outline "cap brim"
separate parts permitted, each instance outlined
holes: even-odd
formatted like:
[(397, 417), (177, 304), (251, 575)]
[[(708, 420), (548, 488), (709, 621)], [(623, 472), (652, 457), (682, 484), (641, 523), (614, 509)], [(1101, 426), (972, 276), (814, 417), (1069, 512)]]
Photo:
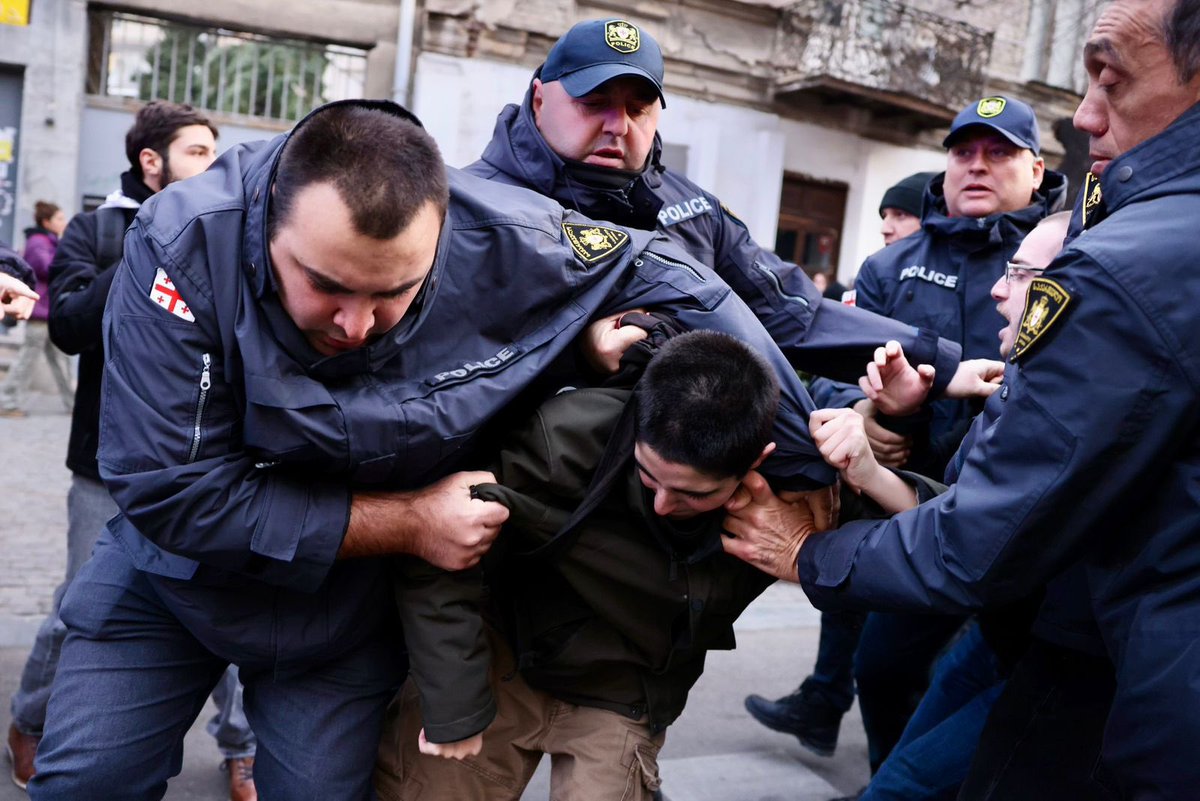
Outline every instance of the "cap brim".
[(648, 71), (631, 64), (611, 63), (589, 66), (563, 76), (558, 79), (566, 91), (573, 97), (579, 98), (588, 94), (604, 83), (617, 77), (630, 76), (643, 78), (653, 86), (660, 100), (661, 105), (665, 109), (665, 97), (660, 83)]
[(976, 128), (986, 128), (1002, 134), (1008, 140), (1019, 147), (1030, 150), (1037, 156), (1038, 148), (1033, 144), (1013, 134), (1007, 130), (993, 123), (982, 121), (965, 124), (951, 133), (943, 140), (943, 148), (949, 148), (953, 142), (961, 137), (964, 133)]

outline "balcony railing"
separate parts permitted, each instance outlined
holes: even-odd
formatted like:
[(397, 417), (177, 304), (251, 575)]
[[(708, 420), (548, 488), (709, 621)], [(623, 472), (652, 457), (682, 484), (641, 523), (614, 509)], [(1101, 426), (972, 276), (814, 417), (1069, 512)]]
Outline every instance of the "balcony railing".
[(275, 37), (172, 21), (121, 12), (93, 11), (90, 18), (91, 55), (87, 89), (92, 94), (145, 100), (163, 99), (189, 104), (215, 113), (254, 117), (281, 122), (294, 122), (323, 101), (362, 96), (366, 69), (366, 51), (334, 44)]
[(870, 100), (875, 105), (893, 106), (924, 116), (930, 124), (940, 124), (982, 93), (994, 34), (965, 23), (888, 0), (801, 0), (783, 9), (775, 47), (776, 95), (806, 91)]

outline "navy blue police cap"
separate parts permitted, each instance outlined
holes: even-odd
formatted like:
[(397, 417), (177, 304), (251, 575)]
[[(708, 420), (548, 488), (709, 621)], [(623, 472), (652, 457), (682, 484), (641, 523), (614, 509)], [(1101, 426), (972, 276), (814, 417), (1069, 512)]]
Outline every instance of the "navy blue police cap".
[(1029, 105), (1017, 99), (1003, 96), (986, 97), (962, 110), (955, 118), (943, 143), (947, 149), (958, 138), (960, 133), (968, 129), (980, 127), (990, 128), (1000, 133), (1017, 146), (1028, 149), (1038, 156), (1040, 145), (1039, 129), (1035, 113)]
[(552, 48), (540, 72), (542, 82), (559, 81), (571, 97), (583, 97), (612, 78), (630, 75), (643, 78), (653, 85), (664, 108), (665, 100), (662, 86), (664, 66), (660, 47), (650, 35), (633, 24), (621, 19), (604, 19), (579, 22), (560, 38)]

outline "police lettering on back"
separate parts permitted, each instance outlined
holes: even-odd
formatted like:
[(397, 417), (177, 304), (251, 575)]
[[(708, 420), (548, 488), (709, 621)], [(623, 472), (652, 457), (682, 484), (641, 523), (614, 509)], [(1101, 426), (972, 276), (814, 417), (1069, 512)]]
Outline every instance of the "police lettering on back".
[(898, 277), (901, 282), (912, 279), (922, 280), (950, 289), (956, 289), (958, 276), (928, 269), (921, 265), (913, 265), (903, 269)]

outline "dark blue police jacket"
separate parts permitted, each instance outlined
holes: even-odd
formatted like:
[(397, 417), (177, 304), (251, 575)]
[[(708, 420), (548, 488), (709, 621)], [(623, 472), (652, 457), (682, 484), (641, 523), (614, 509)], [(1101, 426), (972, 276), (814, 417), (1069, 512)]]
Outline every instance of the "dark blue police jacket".
[(833, 533), (815, 535), (801, 548), (799, 577), (816, 605), (938, 612), (967, 610), (1018, 598), (1082, 558), (1085, 593), (1116, 671), (1117, 689), (1106, 732), (1103, 754), (1129, 798), (1192, 799), (1200, 782), (1200, 608), (1200, 293), (1195, 220), (1200, 220), (1200, 104), (1159, 134), (1112, 161), (1103, 174), (1092, 225), (1071, 241), (1041, 279), (1034, 279), (1004, 387), (989, 400), (1004, 412), (978, 424), (957, 481), (947, 494), (884, 522), (854, 522)]
[(35, 289), (35, 279), (33, 270), (17, 252), (0, 241), (0, 272), (8, 274), (27, 284), (31, 289)]
[[(1006, 325), (989, 291), (1026, 234), (1044, 217), (1064, 206), (1067, 179), (1061, 174), (1047, 169), (1033, 204), (1022, 209), (979, 218), (948, 217), (943, 190), (944, 173), (934, 178), (925, 190), (921, 230), (878, 251), (865, 260), (855, 281), (857, 307), (927, 329), (961, 345), (964, 359), (995, 359), (999, 344), (997, 332)], [(978, 409), (968, 401), (944, 399), (931, 404), (930, 437), (944, 436), (970, 419)], [(847, 407), (865, 397), (856, 385), (840, 385), (824, 381), (815, 383), (811, 391), (818, 406)]]
[[(267, 247), (267, 199), (286, 134), (269, 141), (233, 147), (204, 174), (172, 185), (148, 201), (129, 230), (104, 317), (106, 363), (99, 458), (101, 474), (121, 510), (108, 529), (181, 620), (214, 651), (268, 641), (298, 663), (365, 634), (379, 618), (379, 560), (334, 561), (347, 527), (352, 493), (356, 488), (419, 488), (464, 466), (480, 429), (572, 343), (591, 317), (633, 307), (664, 307), (686, 326), (728, 331), (756, 347), (779, 368), (785, 398), (775, 433), (782, 455), (768, 470), (800, 487), (832, 482), (834, 474), (814, 449), (805, 427), (811, 401), (758, 321), (716, 275), (652, 234), (598, 225), (536, 194), (451, 171), (451, 198), (431, 271), (410, 313), (375, 343), (354, 351), (324, 358), (310, 347), (281, 305)], [(295, 612), (281, 617), (253, 608), (247, 585), (289, 593)], [(393, 104), (359, 102), (396, 113)]]
[[(532, 189), (590, 217), (645, 230), (656, 230), (720, 275), (751, 308), (794, 365), (803, 371), (855, 382), (879, 345), (895, 338), (916, 361), (936, 365), (935, 393), (940, 393), (956, 369), (961, 350), (954, 341), (938, 340), (937, 332), (874, 316), (823, 298), (803, 270), (757, 245), (744, 225), (715, 196), (660, 164), (661, 141), (657, 134), (646, 168), (636, 174), (592, 168), (595, 181), (583, 182), (547, 144), (533, 121), (530, 90), (521, 106), (509, 105), (499, 115), (492, 139), (480, 159), (465, 170), (485, 178)], [(625, 176), (619, 185), (601, 187), (597, 181)]]

